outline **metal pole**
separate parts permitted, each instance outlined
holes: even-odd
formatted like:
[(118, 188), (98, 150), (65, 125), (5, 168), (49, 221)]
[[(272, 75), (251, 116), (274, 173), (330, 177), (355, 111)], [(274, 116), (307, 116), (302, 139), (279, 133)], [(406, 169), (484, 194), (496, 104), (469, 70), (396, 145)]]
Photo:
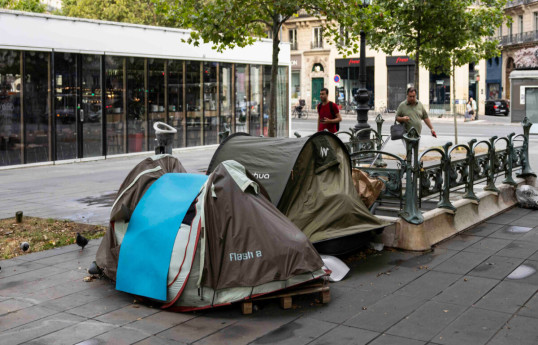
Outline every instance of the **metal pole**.
[[(369, 95), (366, 86), (366, 40), (364, 31), (361, 30), (360, 35), (360, 51), (359, 88), (358, 93), (354, 96), (355, 100), (358, 104), (357, 110), (357, 123), (355, 126), (355, 130), (358, 131), (363, 129), (370, 128), (368, 121), (368, 116), (369, 108), (368, 104), (369, 100)], [(370, 132), (364, 130), (359, 136), (359, 140), (368, 140)]]

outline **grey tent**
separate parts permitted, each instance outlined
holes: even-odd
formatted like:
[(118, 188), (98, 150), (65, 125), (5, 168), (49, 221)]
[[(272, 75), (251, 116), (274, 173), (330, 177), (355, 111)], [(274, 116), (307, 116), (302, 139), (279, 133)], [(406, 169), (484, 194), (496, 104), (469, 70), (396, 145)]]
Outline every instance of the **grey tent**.
[(163, 308), (179, 311), (202, 309), (227, 304), (280, 290), (326, 276), (321, 258), (304, 234), (271, 203), (263, 186), (240, 164), (234, 161), (222, 162), (210, 176), (184, 173), (179, 160), (167, 155), (161, 155), (145, 160), (133, 169), (120, 188), (112, 210), (110, 227), (97, 253), (97, 263), (107, 276), (116, 281), (116, 289), (159, 302)]
[(320, 253), (338, 255), (353, 251), (364, 244), (365, 233), (382, 228), (388, 224), (372, 214), (363, 203), (354, 186), (352, 178), (352, 168), (349, 154), (341, 140), (336, 136), (328, 132), (319, 132), (309, 137), (299, 138), (277, 138), (255, 137), (239, 133), (230, 136), (219, 146), (212, 159), (208, 168), (209, 174), (222, 162), (232, 158), (245, 166), (265, 187), (274, 205), (302, 230)]

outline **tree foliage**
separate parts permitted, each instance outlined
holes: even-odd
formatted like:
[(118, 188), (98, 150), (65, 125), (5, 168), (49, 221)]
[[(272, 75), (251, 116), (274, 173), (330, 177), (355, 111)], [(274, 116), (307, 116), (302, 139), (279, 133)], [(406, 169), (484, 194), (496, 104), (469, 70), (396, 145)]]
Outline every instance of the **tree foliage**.
[(0, 8), (23, 11), (40, 13), (44, 13), (47, 7), (38, 0), (0, 0)]

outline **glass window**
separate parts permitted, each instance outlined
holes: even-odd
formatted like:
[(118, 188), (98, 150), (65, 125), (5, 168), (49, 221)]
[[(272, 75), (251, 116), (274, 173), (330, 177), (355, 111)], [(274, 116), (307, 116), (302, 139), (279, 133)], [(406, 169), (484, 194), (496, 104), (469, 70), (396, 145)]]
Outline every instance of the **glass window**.
[(24, 112), (25, 112), (24, 118), (26, 125), (26, 162), (29, 163), (41, 162), (51, 160), (50, 155), (50, 135), (51, 127), (49, 87), (50, 83), (49, 76), (49, 66), (50, 54), (43, 52), (25, 52)]
[(218, 119), (217, 98), (217, 62), (204, 62), (203, 67), (204, 87), (203, 85), (204, 109), (204, 145), (216, 144), (218, 140), (217, 123)]
[(313, 28), (313, 33), (312, 48), (321, 48), (323, 47), (322, 34), (322, 28), (320, 27), (315, 27), (317, 28)]
[(298, 48), (297, 33), (297, 29), (292, 29), (290, 30), (289, 31), (289, 41), (291, 45), (291, 50), (297, 50)]
[(301, 98), (301, 94), (300, 71), (292, 71), (291, 93), (291, 98), (295, 100), (299, 100)]
[(127, 122), (128, 144), (128, 152), (136, 152), (147, 151), (146, 144), (146, 135), (147, 131), (145, 100), (145, 58), (128, 57), (126, 61), (127, 89)]
[(243, 64), (237, 64), (235, 67), (235, 124), (236, 125), (235, 132), (247, 132), (246, 124), (247, 120), (248, 112), (248, 85), (247, 66)]
[(232, 64), (221, 63), (219, 68), (220, 68), (219, 82), (220, 94), (220, 110), (220, 131), (223, 132), (227, 129), (232, 130), (232, 70)]
[(153, 151), (157, 144), (155, 135), (155, 131), (152, 126), (156, 122), (166, 122), (165, 103), (165, 83), (164, 60), (149, 58), (148, 61), (148, 103), (149, 125), (150, 138), (149, 139), (149, 150)]
[(101, 94), (101, 56), (95, 55), (81, 55), (81, 62), (82, 68), (81, 83), (82, 102), (81, 107), (82, 113), (80, 113), (82, 134), (82, 151), (83, 157), (93, 157), (102, 155), (102, 121)]
[(21, 164), (22, 160), (21, 116), (20, 111), (20, 94), (21, 90), (20, 59), (20, 52), (11, 50), (0, 50), (0, 166), (4, 165)]
[(537, 31), (538, 31), (538, 12), (534, 12), (534, 30)]
[(288, 67), (278, 67), (277, 92), (277, 134), (278, 137), (289, 137), (289, 117), (288, 94)]
[(198, 146), (202, 145), (201, 124), (203, 111), (202, 106), (201, 68), (202, 66), (200, 61), (186, 61), (186, 97), (187, 117), (187, 121), (186, 125), (187, 129), (187, 146)]
[(261, 74), (261, 66), (257, 65), (250, 65), (250, 101), (249, 105), (250, 115), (250, 129), (249, 133), (252, 135), (259, 136), (262, 134), (261, 129), (260, 106), (261, 100), (261, 81), (262, 83)]
[(107, 124), (106, 132), (107, 138), (107, 155), (125, 153), (125, 129), (124, 94), (125, 90), (124, 83), (124, 76), (125, 58), (121, 57), (105, 56), (106, 82), (106, 90), (105, 101)]
[(522, 34), (523, 32), (523, 17), (521, 14), (518, 18), (518, 24), (519, 24), (518, 26), (519, 34)]
[(264, 65), (263, 68), (263, 120), (264, 136), (268, 136), (268, 127), (270, 108), (270, 103), (271, 99), (270, 98), (271, 76), (271, 66)]
[(77, 58), (76, 54), (68, 53), (54, 53), (54, 60), (55, 95), (54, 99), (56, 140), (56, 157), (58, 160), (67, 159), (72, 159), (77, 157), (77, 129), (76, 118), (77, 96)]
[(168, 60), (168, 120), (169, 125), (177, 129), (177, 132), (174, 139), (173, 148), (185, 147), (184, 140), (184, 112), (183, 101), (184, 87), (183, 83), (184, 71), (184, 62), (177, 60)]

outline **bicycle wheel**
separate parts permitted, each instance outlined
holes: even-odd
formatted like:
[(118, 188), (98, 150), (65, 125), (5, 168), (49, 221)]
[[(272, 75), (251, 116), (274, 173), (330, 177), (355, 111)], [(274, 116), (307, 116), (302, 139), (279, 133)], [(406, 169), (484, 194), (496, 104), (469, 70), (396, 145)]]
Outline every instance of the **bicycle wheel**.
[(297, 109), (294, 108), (292, 114), (292, 118), (296, 118), (298, 114)]
[(308, 111), (304, 110), (303, 109), (301, 116), (301, 118), (306, 119), (304, 120), (308, 119)]

